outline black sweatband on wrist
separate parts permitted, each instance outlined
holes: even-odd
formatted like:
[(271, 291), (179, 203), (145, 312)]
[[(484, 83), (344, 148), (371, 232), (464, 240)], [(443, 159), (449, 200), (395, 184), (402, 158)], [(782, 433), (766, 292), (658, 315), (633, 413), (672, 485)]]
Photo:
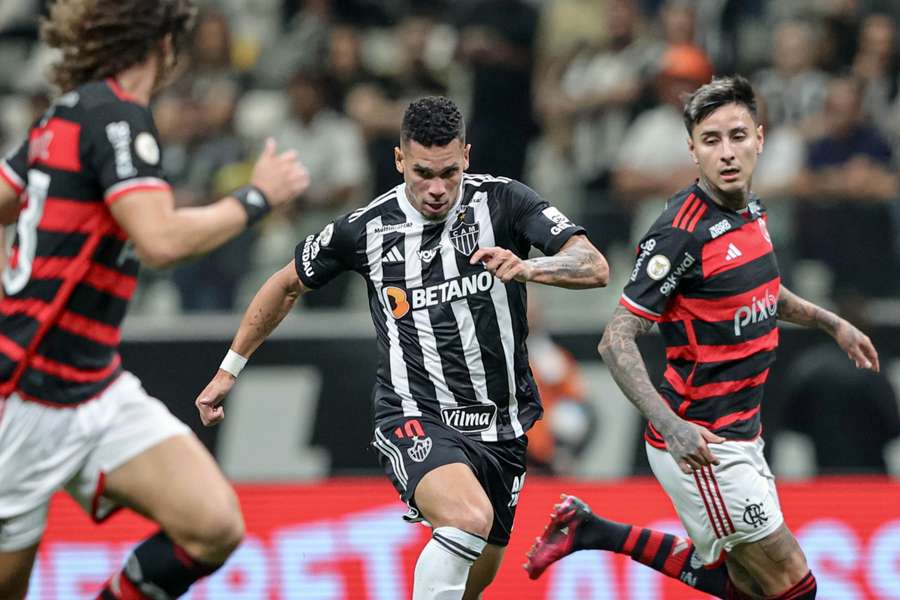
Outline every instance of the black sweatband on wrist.
[(267, 215), (272, 210), (268, 200), (265, 195), (258, 187), (252, 185), (248, 185), (235, 190), (232, 194), (241, 204), (247, 215), (247, 228), (252, 226)]

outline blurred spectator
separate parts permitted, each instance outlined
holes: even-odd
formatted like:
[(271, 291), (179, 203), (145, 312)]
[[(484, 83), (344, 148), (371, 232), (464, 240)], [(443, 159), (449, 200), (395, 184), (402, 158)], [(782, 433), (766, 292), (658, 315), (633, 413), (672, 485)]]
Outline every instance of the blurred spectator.
[(761, 70), (756, 76), (754, 83), (758, 94), (766, 101), (769, 113), (768, 122), (774, 127), (789, 125), (805, 128), (809, 126), (808, 119), (820, 111), (826, 95), (828, 76), (815, 66), (818, 37), (809, 23), (800, 21), (784, 21), (776, 27), (772, 48), (772, 67)]
[(540, 394), (544, 412), (543, 419), (538, 421), (528, 433), (527, 461), (529, 470), (534, 473), (560, 475), (571, 474), (576, 458), (587, 446), (596, 430), (596, 414), (586, 400), (586, 392), (578, 365), (571, 354), (552, 340), (546, 330), (541, 306), (535, 291), (530, 291), (528, 298), (528, 312), (529, 334), (527, 342), (531, 369)]
[(829, 86), (827, 99), (822, 119), (826, 134), (808, 145), (806, 170), (799, 174), (794, 188), (802, 201), (798, 203), (794, 221), (796, 250), (799, 257), (821, 260), (833, 270), (837, 287), (851, 289), (866, 295), (886, 295), (896, 291), (897, 266), (895, 225), (891, 217), (890, 202), (896, 199), (898, 192), (898, 179), (892, 164), (892, 149), (884, 137), (862, 113), (862, 85), (859, 80), (847, 77), (834, 80)]
[[(351, 119), (327, 106), (328, 82), (326, 77), (318, 73), (301, 70), (294, 74), (288, 87), (291, 111), (290, 118), (275, 134), (279, 147), (295, 149), (310, 173), (311, 184), (295, 207), (295, 213), (288, 216), (299, 231), (320, 230), (339, 213), (359, 204), (366, 189), (367, 164), (364, 142), (359, 128)], [(348, 279), (344, 277), (337, 280), (320, 294), (304, 295), (304, 302), (309, 306), (338, 306), (344, 302)]]
[[(673, 192), (689, 183), (696, 177), (696, 168), (686, 147), (688, 137), (682, 116), (683, 104), (682, 97), (710, 80), (713, 74), (712, 67), (704, 53), (693, 45), (670, 46), (662, 55), (655, 86), (660, 105), (640, 114), (626, 132), (622, 143), (613, 176), (614, 191), (618, 199), (633, 212), (652, 202), (661, 202)], [(648, 214), (658, 215), (661, 206), (646, 206)], [(637, 223), (637, 229), (644, 230), (649, 223)]]
[[(837, 346), (830, 341), (805, 350), (785, 371), (790, 373), (785, 402), (781, 409), (784, 415), (783, 425), (787, 428), (810, 436), (815, 448), (817, 465), (821, 474), (845, 474), (851, 472), (886, 473), (884, 451), (887, 444), (900, 435), (900, 414), (895, 393), (885, 374), (857, 368)], [(840, 314), (865, 328), (861, 318), (865, 312), (865, 300), (855, 294), (838, 298)]]
[(889, 116), (892, 105), (898, 96), (898, 65), (896, 49), (896, 23), (892, 18), (884, 14), (872, 14), (865, 17), (861, 26), (858, 49), (852, 63), (851, 73), (865, 83), (863, 110), (876, 123), (883, 123)]
[[(764, 127), (764, 149), (758, 160), (753, 179), (753, 191), (767, 200), (792, 194), (797, 173), (803, 169), (806, 159), (806, 142), (798, 128), (788, 125), (773, 128), (768, 118), (768, 107), (763, 97), (757, 97), (757, 122)], [(772, 210), (773, 204), (767, 207)]]
[[(190, 95), (173, 91), (160, 98), (155, 107), (158, 128), (163, 146), (163, 162), (179, 206), (203, 206), (248, 182), (252, 165), (246, 162), (247, 156), (243, 142), (233, 134), (232, 125), (237, 89), (227, 80), (208, 80), (207, 85), (195, 84)], [(240, 281), (250, 267), (251, 250), (256, 240), (256, 232), (248, 230), (227, 244), (198, 260), (177, 268), (172, 275), (180, 300), (182, 310), (186, 312), (235, 310)]]
[[(334, 16), (332, 0), (305, 0), (298, 12), (287, 11), (294, 16), (286, 20), (286, 29), (282, 35), (273, 35), (268, 44), (263, 50), (254, 72), (257, 82), (267, 88), (281, 88), (287, 85), (292, 75), (299, 70), (312, 71), (321, 68), (326, 62), (331, 29)], [(292, 9), (296, 6), (296, 2), (290, 2)]]
[(472, 172), (500, 175), (522, 180), (527, 147), (537, 130), (532, 113), (532, 80), (533, 54), (539, 15), (532, 6), (522, 0), (478, 0), (462, 11), (459, 19), (460, 31), (459, 53), (463, 62), (471, 67), (473, 79), (472, 99), (467, 140), (472, 146), (470, 159)]

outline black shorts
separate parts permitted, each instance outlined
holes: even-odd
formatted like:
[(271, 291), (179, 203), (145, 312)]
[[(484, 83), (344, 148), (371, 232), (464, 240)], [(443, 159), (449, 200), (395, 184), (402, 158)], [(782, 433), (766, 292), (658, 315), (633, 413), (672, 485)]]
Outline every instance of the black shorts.
[(413, 497), (417, 485), (425, 474), (438, 467), (453, 463), (463, 463), (470, 467), (485, 491), (493, 507), (494, 521), (487, 542), (500, 546), (508, 545), (520, 492), (524, 483), (527, 440), (526, 436), (511, 440), (495, 442), (484, 442), (462, 434), (436, 418), (423, 415), (419, 417), (404, 417), (384, 419), (376, 423), (375, 436), (371, 445), (378, 451), (379, 461), (401, 498), (412, 509), (416, 509)]

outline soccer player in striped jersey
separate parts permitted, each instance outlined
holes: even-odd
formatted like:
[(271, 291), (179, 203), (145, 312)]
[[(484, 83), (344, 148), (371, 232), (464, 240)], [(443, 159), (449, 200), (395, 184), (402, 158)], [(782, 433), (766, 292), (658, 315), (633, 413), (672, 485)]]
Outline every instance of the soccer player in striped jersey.
[(98, 522), (123, 505), (158, 522), (161, 529), (130, 553), (125, 568), (111, 578), (100, 598), (163, 599), (180, 597), (192, 583), (219, 567), (240, 541), (244, 528), (235, 494), (206, 450), (189, 429), (144, 391), (136, 377), (124, 370), (119, 357), (120, 324), (135, 288), (139, 260), (158, 268), (214, 249), (253, 224), (273, 206), (284, 204), (308, 186), (308, 173), (291, 152), (278, 155), (270, 142), (255, 166), (251, 185), (204, 208), (175, 209), (172, 192), (164, 177), (157, 134), (148, 105), (153, 91), (165, 81), (195, 14), (189, 0), (57, 0), (41, 30), (46, 44), (61, 51), (52, 78), (63, 93), (31, 128), (27, 139), (0, 164), (0, 215), (4, 224), (16, 222), (16, 236), (2, 277), (3, 295), (0, 305), (0, 599), (23, 599), (53, 492), (64, 487)]
[[(415, 570), (413, 598), (417, 600), (476, 599), (494, 577), (509, 539), (518, 498), (525, 479), (526, 432), (543, 412), (527, 361), (526, 282), (573, 288), (592, 288), (607, 284), (607, 262), (578, 226), (523, 184), (501, 177), (466, 174), (469, 152), (460, 111), (450, 99), (429, 96), (411, 103), (405, 113), (394, 161), (405, 182), (298, 243), (294, 259), (267, 281), (250, 304), (223, 364), (196, 402), (205, 424), (223, 419), (222, 399), (230, 391), (243, 364), (285, 316), (300, 295), (321, 287), (343, 271), (354, 270), (366, 281), (380, 357), (373, 398), (375, 406), (374, 448), (386, 473), (409, 508), (408, 521), (428, 521), (434, 534), (419, 556)], [(528, 259), (532, 246), (549, 256)]]
[[(814, 599), (817, 585), (798, 542), (784, 523), (772, 474), (763, 455), (760, 414), (763, 386), (773, 362), (778, 340), (777, 319), (820, 329), (832, 336), (858, 368), (879, 370), (878, 355), (868, 337), (844, 319), (795, 295), (781, 284), (763, 205), (751, 192), (751, 178), (764, 141), (762, 125), (758, 125), (754, 92), (745, 78), (718, 78), (696, 90), (683, 108), (690, 152), (700, 171), (699, 181), (672, 197), (662, 215), (638, 245), (636, 263), (619, 305), (606, 329), (598, 350), (625, 394), (649, 421), (645, 435), (649, 464), (675, 506), (689, 539), (602, 519), (577, 498), (565, 495), (529, 554), (526, 570), (535, 579), (553, 562), (578, 549), (601, 549), (625, 554), (692, 587), (721, 598)], [(659, 391), (652, 385), (634, 338), (649, 331), (657, 323), (666, 346), (667, 366)]]

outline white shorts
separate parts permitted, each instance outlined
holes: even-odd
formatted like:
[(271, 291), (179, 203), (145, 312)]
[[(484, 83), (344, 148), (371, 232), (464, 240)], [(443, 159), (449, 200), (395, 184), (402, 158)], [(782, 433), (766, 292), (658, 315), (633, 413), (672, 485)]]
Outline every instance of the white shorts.
[(688, 535), (694, 544), (696, 555), (706, 565), (714, 564), (735, 546), (757, 541), (773, 533), (784, 521), (773, 476), (763, 454), (764, 443), (761, 437), (749, 442), (734, 441), (709, 445), (712, 452), (721, 461), (718, 466), (706, 467), (689, 475), (682, 472), (668, 452), (646, 444), (648, 459), (654, 474), (669, 496)]
[(112, 501), (102, 495), (106, 474), (163, 440), (176, 435), (190, 433), (190, 429), (171, 414), (160, 401), (148, 395), (134, 375), (125, 371), (99, 397), (72, 407), (56, 407), (25, 400), (15, 393), (0, 401), (0, 552), (26, 548), (38, 542), (45, 528), (49, 501), (53, 493), (63, 488), (98, 522), (109, 516), (117, 507)]

